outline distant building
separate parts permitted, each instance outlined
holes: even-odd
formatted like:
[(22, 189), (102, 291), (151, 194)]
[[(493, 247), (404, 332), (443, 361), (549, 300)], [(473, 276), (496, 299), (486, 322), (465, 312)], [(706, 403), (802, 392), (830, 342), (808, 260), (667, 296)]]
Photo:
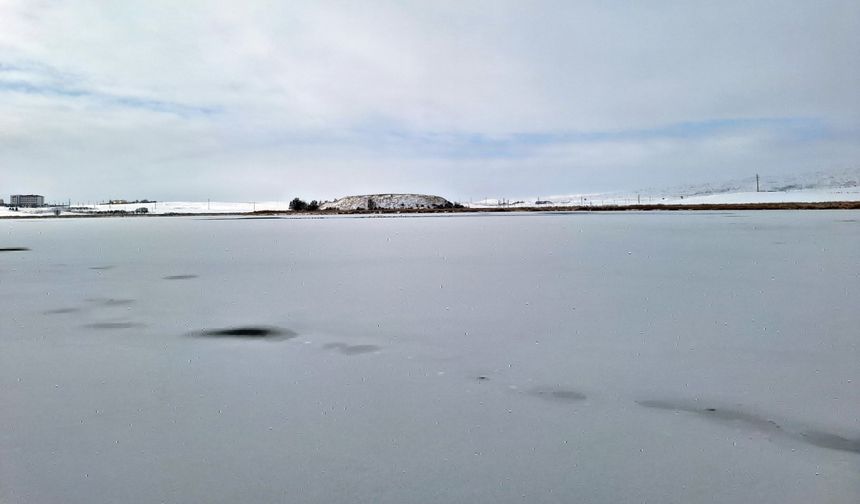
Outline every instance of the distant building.
[(10, 195), (10, 206), (17, 207), (39, 207), (44, 206), (44, 197), (40, 195), (29, 195)]
[(2, 198), (0, 198), (0, 206), (4, 206), (4, 202)]

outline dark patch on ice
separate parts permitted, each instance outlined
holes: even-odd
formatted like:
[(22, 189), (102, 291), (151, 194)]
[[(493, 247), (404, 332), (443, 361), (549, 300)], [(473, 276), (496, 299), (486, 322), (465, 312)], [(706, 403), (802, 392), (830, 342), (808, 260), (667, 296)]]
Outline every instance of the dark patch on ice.
[(136, 301), (132, 299), (108, 299), (103, 301), (103, 305), (108, 306), (127, 306), (132, 304)]
[(856, 219), (842, 219), (837, 222), (849, 223), (853, 223), (860, 222), (860, 220)]
[(60, 314), (64, 314), (73, 313), (81, 310), (78, 308), (69, 307), (65, 308), (61, 308), (49, 310), (42, 312), (47, 315)]
[(0, 248), (0, 252), (13, 252), (26, 251), (30, 251), (30, 249), (26, 247), (7, 247), (3, 248)]
[(379, 346), (367, 344), (351, 345), (345, 343), (341, 343), (331, 343), (324, 345), (324, 348), (328, 350), (335, 350), (346, 355), (356, 355), (375, 352), (381, 349)]
[(816, 446), (829, 449), (856, 453), (860, 453), (860, 438), (851, 439), (835, 434), (814, 429), (805, 429), (793, 430), (785, 428), (774, 420), (761, 416), (738, 410), (711, 407), (699, 408), (687, 402), (676, 402), (656, 400), (646, 400), (636, 402), (645, 407), (678, 412), (694, 413), (714, 420), (743, 425), (764, 432), (778, 434)]
[(171, 275), (163, 277), (164, 280), (182, 280), (198, 278), (198, 275), (194, 274), (184, 274), (180, 275)]
[(132, 304), (136, 301), (134, 299), (112, 298), (89, 298), (85, 300), (91, 303), (99, 304), (105, 306), (127, 306)]
[(540, 398), (562, 402), (573, 402), (585, 400), (587, 396), (580, 392), (574, 390), (568, 389), (545, 387), (536, 387), (528, 391), (528, 394)]
[(291, 339), (297, 337), (298, 333), (289, 329), (266, 326), (240, 326), (227, 328), (202, 330), (191, 334), (197, 337), (222, 338), (257, 339), (282, 340)]
[(113, 269), (116, 266), (112, 265), (104, 265), (102, 266), (95, 266), (88, 268), (91, 270), (95, 270), (100, 271)]
[(489, 379), (489, 377), (484, 375), (480, 375), (475, 378), (479, 381), (488, 381)]
[(737, 410), (709, 407), (701, 408), (686, 403), (655, 400), (638, 401), (637, 403), (645, 407), (673, 411), (680, 411), (694, 413), (717, 420), (729, 422), (737, 422), (762, 431), (769, 431), (780, 430), (783, 428), (774, 421), (767, 418)]
[(255, 328), (242, 327), (237, 328), (205, 331), (205, 334), (211, 336), (226, 336), (249, 337), (265, 337), (274, 334), (272, 330), (261, 328)]
[(800, 433), (800, 438), (813, 445), (824, 448), (855, 453), (860, 453), (860, 438), (851, 439), (830, 433), (814, 430), (807, 430)]
[(99, 329), (106, 330), (121, 329), (138, 328), (145, 327), (145, 324), (140, 323), (126, 322), (100, 322), (85, 325), (84, 327), (92, 329)]

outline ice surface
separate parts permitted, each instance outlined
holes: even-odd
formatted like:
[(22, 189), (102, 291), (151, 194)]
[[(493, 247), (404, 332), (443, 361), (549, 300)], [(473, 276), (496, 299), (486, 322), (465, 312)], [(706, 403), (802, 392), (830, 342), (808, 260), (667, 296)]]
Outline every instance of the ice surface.
[(465, 215), (372, 219), (350, 218), (252, 220), (224, 218), (0, 220), (0, 248), (29, 248), (0, 253), (0, 503), (207, 502), (370, 502), (853, 503), (860, 501), (860, 350), (858, 344), (860, 277), (860, 219), (851, 211)]

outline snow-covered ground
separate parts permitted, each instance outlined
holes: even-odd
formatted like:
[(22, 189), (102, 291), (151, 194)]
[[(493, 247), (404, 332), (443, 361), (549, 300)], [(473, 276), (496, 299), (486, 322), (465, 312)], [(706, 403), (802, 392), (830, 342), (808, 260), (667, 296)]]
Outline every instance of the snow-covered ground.
[[(75, 215), (121, 211), (132, 213), (145, 207), (147, 214), (233, 214), (250, 213), (256, 211), (289, 211), (289, 201), (234, 202), (214, 201), (209, 202), (179, 201), (165, 201), (150, 203), (105, 204), (74, 205), (70, 208), (63, 207), (21, 208), (17, 211), (12, 211), (7, 207), (0, 207), (0, 216), (25, 217), (44, 217), (55, 216), (59, 210), (60, 215)], [(431, 208), (435, 206), (444, 206), (451, 203), (441, 197), (412, 194), (383, 194), (379, 195), (346, 197), (333, 202), (326, 202), (322, 208), (353, 210), (357, 208), (366, 208), (368, 198), (373, 198), (378, 207), (391, 209), (404, 208)]]
[(122, 210), (132, 212), (139, 208), (147, 208), (148, 212), (156, 214), (177, 213), (197, 214), (204, 213), (243, 213), (257, 211), (283, 211), (289, 209), (289, 202), (283, 201), (243, 202), (204, 201), (200, 202), (188, 201), (167, 201), (154, 203), (135, 203), (116, 205), (101, 204), (92, 206), (94, 210), (102, 212), (116, 210)]
[(773, 192), (743, 192), (703, 195), (671, 199), (671, 203), (700, 204), (761, 203), (774, 203), (795, 202), (799, 203), (818, 202), (860, 201), (860, 188), (827, 190), (822, 189)]
[[(860, 170), (846, 170), (841, 172), (762, 177), (760, 181), (761, 192), (755, 192), (756, 177), (721, 182), (621, 192), (587, 193), (507, 199), (487, 199), (475, 202), (460, 202), (465, 206), (473, 208), (519, 208), (571, 206), (627, 206), (641, 204), (725, 204), (748, 203), (795, 203), (860, 201)], [(71, 209), (62, 207), (58, 210), (61, 215), (68, 215), (118, 211), (132, 213), (144, 207), (148, 214), (238, 214), (259, 211), (285, 211), (289, 209), (289, 201), (235, 202), (213, 201), (166, 201), (154, 203), (73, 205)], [(376, 207), (394, 209), (400, 208), (446, 206), (448, 201), (440, 197), (415, 194), (379, 194), (371, 196), (353, 196), (322, 204), (322, 208), (346, 210), (367, 207), (369, 197), (373, 197)], [(13, 212), (7, 207), (0, 207), (0, 217), (49, 217), (57, 214), (54, 207), (22, 208)]]
[[(171, 213), (192, 214), (221, 213), (248, 213), (256, 211), (284, 211), (289, 209), (289, 202), (283, 201), (241, 202), (228, 202), (214, 201), (210, 202), (176, 201), (168, 201), (164, 202), (116, 204), (73, 205), (71, 210), (61, 207), (60, 211), (61, 215), (67, 215), (84, 214), (100, 212), (123, 211), (132, 213), (141, 208), (146, 208), (148, 214), (167, 214)], [(0, 216), (33, 217), (55, 215), (54, 207), (32, 208), (21, 208), (17, 211), (12, 211), (7, 207), (0, 207)]]
[[(789, 203), (860, 201), (860, 188), (844, 188), (840, 189), (821, 189), (772, 192), (735, 192), (685, 196), (659, 196), (623, 193), (594, 193), (554, 196), (539, 199), (507, 200), (489, 199), (471, 203), (463, 202), (464, 206), (474, 208), (520, 208), (570, 206), (627, 206), (641, 204), (724, 204), (747, 203)], [(81, 215), (100, 212), (122, 211), (133, 213), (140, 208), (146, 208), (148, 214), (238, 214), (259, 211), (289, 211), (289, 202), (270, 201), (266, 202), (195, 202), (185, 201), (111, 205), (105, 204), (73, 207), (71, 211), (63, 207), (59, 209), (60, 215)], [(55, 207), (31, 208), (21, 208), (15, 212), (6, 207), (0, 207), (0, 217), (52, 217), (56, 215)]]
[[(651, 188), (625, 192), (581, 193), (540, 197), (508, 199), (488, 199), (464, 204), (473, 208), (579, 206), (623, 206), (639, 204), (721, 204), (744, 203), (792, 203), (860, 201), (860, 169), (848, 169), (828, 172), (816, 172), (775, 176), (762, 176), (758, 182), (754, 176), (742, 179), (671, 187)], [(757, 182), (761, 191), (755, 192)]]
[(619, 193), (594, 193), (554, 196), (538, 199), (533, 198), (514, 202), (494, 199), (484, 200), (465, 205), (474, 208), (492, 208), (505, 207), (514, 208), (568, 206), (627, 206), (641, 204), (722, 204), (745, 203), (796, 203), (819, 202), (860, 201), (860, 188), (843, 188), (841, 189), (819, 189), (772, 192), (731, 192), (688, 196), (674, 195), (658, 195)]

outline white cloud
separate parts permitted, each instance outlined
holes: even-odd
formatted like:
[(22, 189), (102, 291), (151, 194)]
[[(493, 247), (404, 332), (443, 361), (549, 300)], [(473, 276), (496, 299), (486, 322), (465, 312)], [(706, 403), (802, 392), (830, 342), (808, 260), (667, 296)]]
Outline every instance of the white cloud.
[[(0, 185), (28, 191), (66, 192), (87, 197), (146, 189), (149, 197), (280, 197), (278, 183), (323, 197), (363, 189), (412, 186), (413, 191), (432, 186), (455, 197), (485, 187), (512, 192), (526, 186), (548, 194), (617, 184), (629, 187), (660, 177), (720, 178), (737, 170), (815, 170), (855, 163), (860, 97), (860, 70), (854, 61), (860, 50), (860, 7), (852, 1), (750, 2), (440, 2), (123, 2), (0, 0), (0, 129)], [(759, 118), (799, 118), (819, 124), (823, 134), (785, 143), (786, 131), (766, 123), (686, 136), (659, 134), (672, 124)], [(653, 130), (658, 134), (613, 137), (607, 133)], [(533, 134), (555, 140), (534, 145), (520, 135)], [(501, 154), (480, 144), (499, 142)]]

